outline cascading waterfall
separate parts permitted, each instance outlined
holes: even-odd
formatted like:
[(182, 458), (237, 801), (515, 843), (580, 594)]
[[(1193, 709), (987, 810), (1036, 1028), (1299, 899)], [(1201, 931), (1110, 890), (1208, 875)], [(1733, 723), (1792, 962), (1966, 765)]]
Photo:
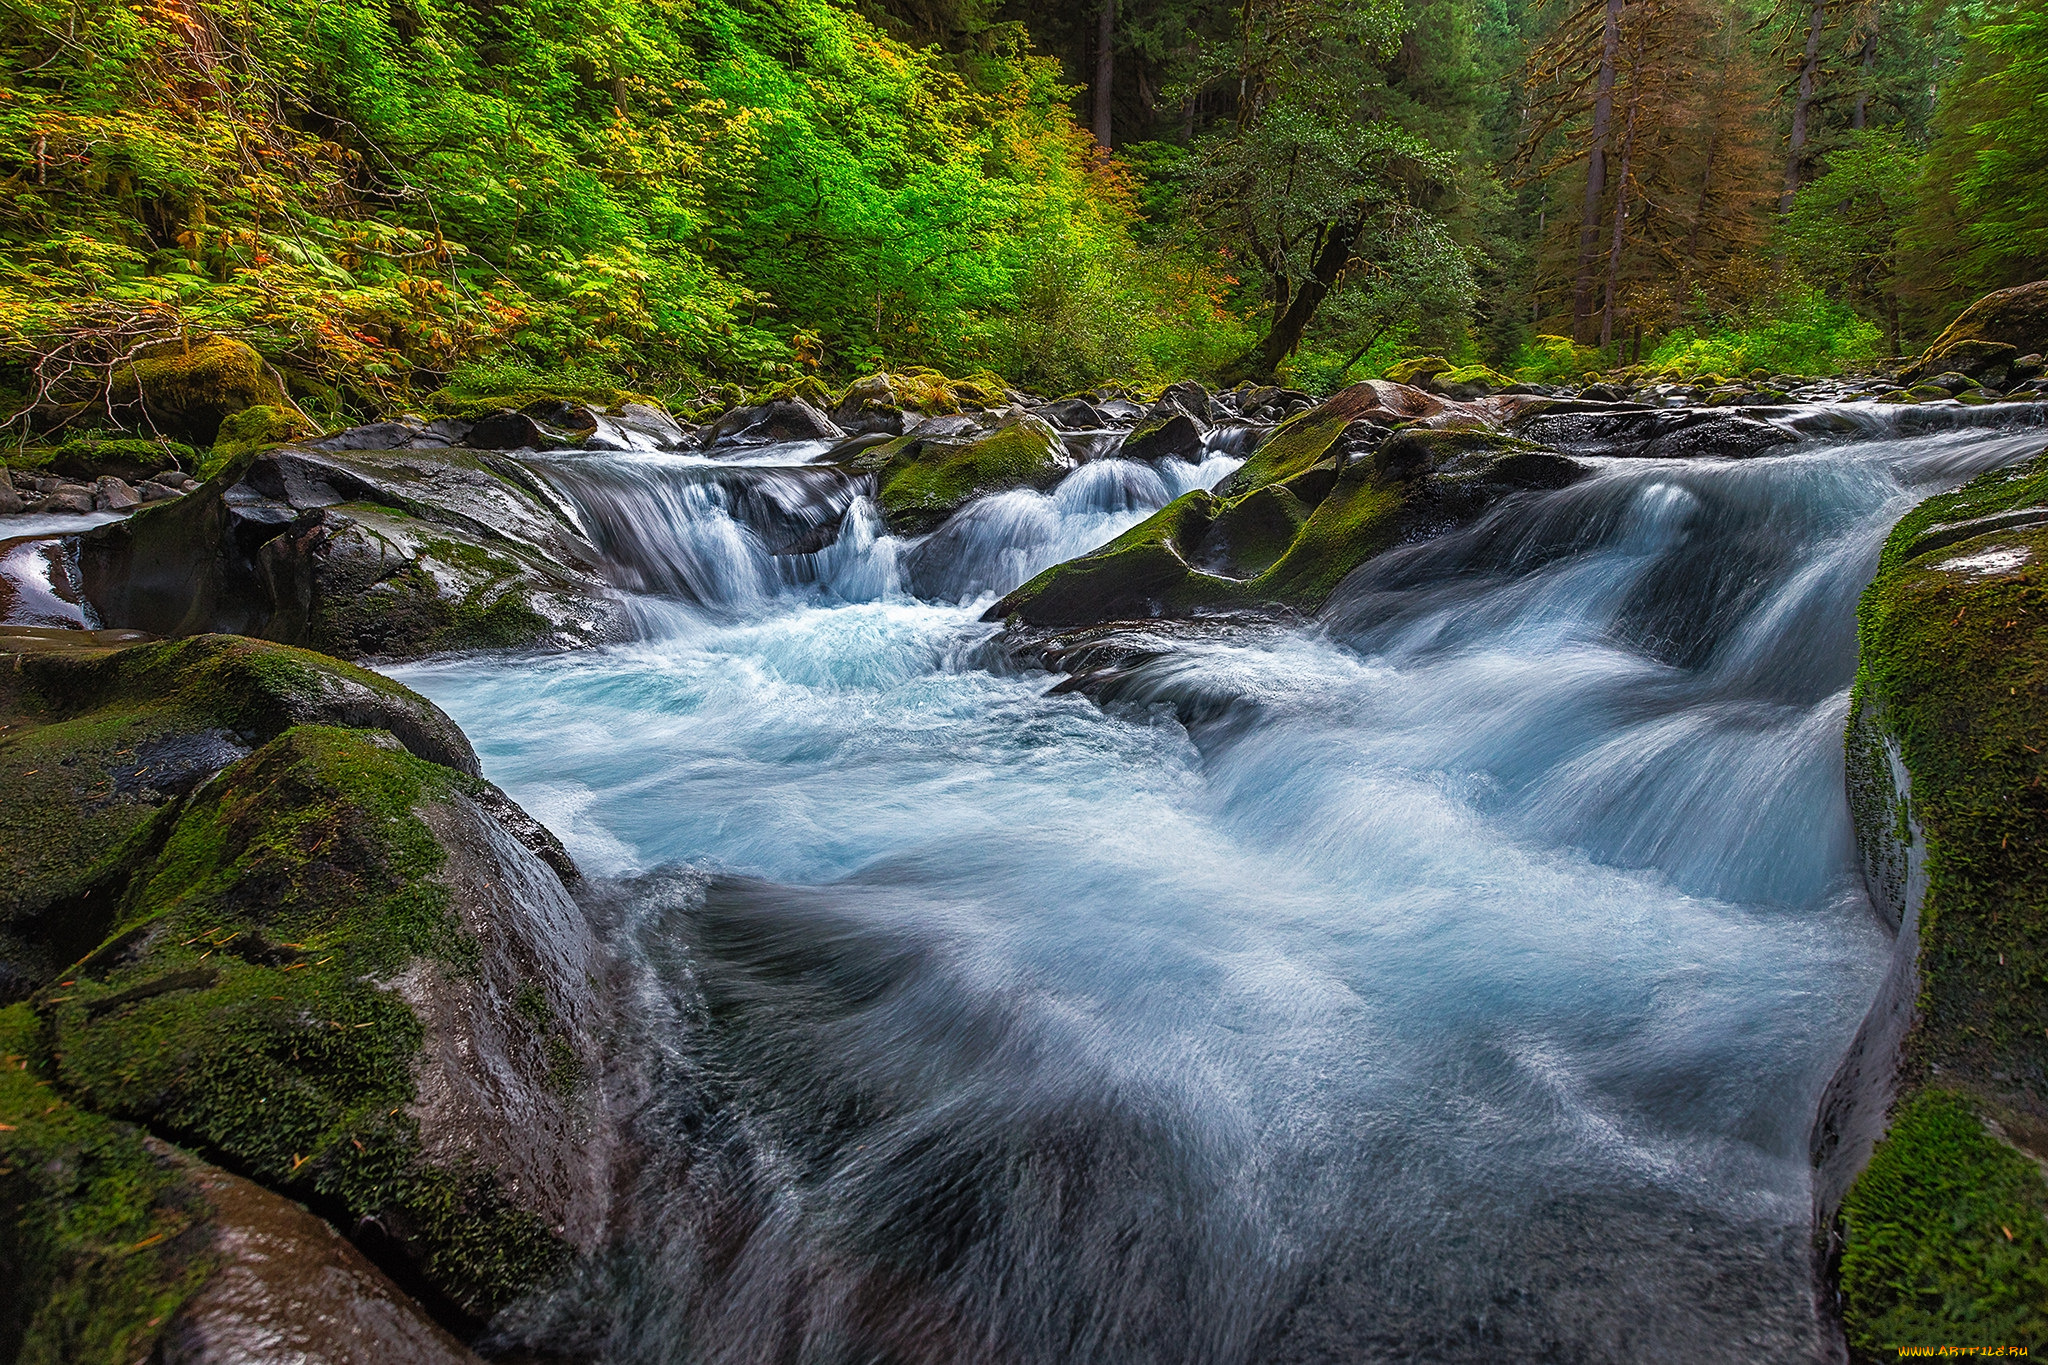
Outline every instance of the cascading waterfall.
[(1191, 641), (1125, 676), (1102, 706), (990, 665), (979, 604), (1235, 466), (1091, 460), (1053, 491), (986, 498), (919, 543), (883, 535), (862, 489), (809, 472), (755, 470), (759, 496), (667, 457), (595, 456), (541, 465), (648, 603), (646, 639), (600, 652), (399, 669), (464, 724), (492, 776), (561, 834), (590, 873), (641, 1017), (613, 1084), (638, 1096), (645, 1155), (622, 1252), (495, 1324), (501, 1346), (576, 1346), (618, 1361), (1748, 1361), (1816, 1358), (1805, 1137), (1815, 1098), (1869, 999), (1887, 947), (1851, 862), (1839, 743), (1854, 658), (1853, 605), (1887, 527), (1919, 496), (2039, 447), (2041, 437), (1985, 430), (1807, 445), (1751, 461), (1609, 461), (1573, 488), (1517, 497), (1465, 531), (1388, 553), (1351, 578), (1317, 624)]

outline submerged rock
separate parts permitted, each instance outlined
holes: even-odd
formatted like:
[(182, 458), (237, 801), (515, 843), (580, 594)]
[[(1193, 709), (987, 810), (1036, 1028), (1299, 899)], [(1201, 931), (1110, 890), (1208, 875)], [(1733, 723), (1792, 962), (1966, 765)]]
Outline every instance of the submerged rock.
[(351, 451), (288, 446), (243, 458), (180, 501), (145, 507), (129, 519), (84, 533), (77, 552), (82, 590), (105, 624), (172, 636), (227, 631), (313, 647), (336, 655), (405, 657), (462, 648), (585, 644), (617, 632), (617, 610), (596, 574), (596, 555), (542, 484), (512, 460), (465, 451)]
[(2039, 857), (2048, 840), (2048, 616), (2048, 451), (2022, 466), (1985, 473), (1961, 491), (1924, 501), (1893, 530), (1859, 610), (1860, 655), (1846, 746), (1850, 803), (1871, 898), (1898, 930), (1890, 971), (1848, 1054), (1826, 1091), (1812, 1135), (1818, 1225), (1839, 1258), (1840, 1302), (1852, 1352), (1873, 1358), (1900, 1345), (1940, 1345), (1964, 1338), (2033, 1343), (2048, 1338), (2048, 1191), (2038, 1163), (2048, 1159), (2048, 896)]

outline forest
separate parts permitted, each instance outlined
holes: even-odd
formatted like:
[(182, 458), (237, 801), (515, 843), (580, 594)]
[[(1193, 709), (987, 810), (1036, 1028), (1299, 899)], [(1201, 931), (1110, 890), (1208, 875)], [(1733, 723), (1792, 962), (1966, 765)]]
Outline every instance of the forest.
[(7, 0), (0, 73), (0, 403), (15, 439), (92, 399), (121, 360), (168, 339), (220, 334), (249, 341), (319, 420), (415, 405), (429, 392), (500, 389), (524, 375), (656, 395), (683, 408), (773, 387), (918, 366), (1061, 394), (1098, 384), (1275, 378), (1321, 393), (1426, 354), (1536, 382), (1625, 369), (1676, 376), (1834, 373), (1916, 350), (1970, 298), (2048, 271), (2048, 0), (866, 0)]

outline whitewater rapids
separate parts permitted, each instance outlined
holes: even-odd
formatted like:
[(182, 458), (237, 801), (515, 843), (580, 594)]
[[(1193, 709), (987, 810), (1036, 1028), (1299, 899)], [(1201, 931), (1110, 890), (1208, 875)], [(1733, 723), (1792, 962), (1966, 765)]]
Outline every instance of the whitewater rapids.
[(626, 1249), (496, 1323), (496, 1345), (587, 1349), (616, 1362), (1744, 1361), (1816, 1359), (1827, 1347), (1813, 1282), (1806, 1138), (1816, 1098), (1869, 1001), (1889, 946), (1855, 872), (1840, 764), (1858, 597), (1888, 526), (1925, 494), (2040, 447), (2040, 435), (1966, 431), (1802, 446), (1752, 461), (1608, 461), (1574, 488), (1515, 498), (1466, 531), (1388, 554), (1351, 579), (1316, 622), (1189, 642), (1126, 679), (1106, 708), (1001, 665), (979, 614), (995, 594), (1118, 533), (1185, 488), (1215, 485), (1237, 461), (1091, 462), (1055, 491), (989, 498), (921, 544), (887, 537), (862, 495), (795, 468), (740, 484), (681, 456), (589, 456), (540, 465), (629, 583), (644, 639), (598, 652), (431, 663), (394, 670), (464, 725), (492, 777), (565, 838), (623, 957), (642, 1026), (619, 1050), (648, 1156), (625, 1213)]

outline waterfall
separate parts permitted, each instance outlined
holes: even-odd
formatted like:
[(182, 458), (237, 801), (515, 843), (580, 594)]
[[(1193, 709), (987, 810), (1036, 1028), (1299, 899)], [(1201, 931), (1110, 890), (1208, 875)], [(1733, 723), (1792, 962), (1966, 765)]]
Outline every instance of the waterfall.
[(1202, 1362), (1818, 1359), (1826, 1340), (1814, 1310), (1806, 1130), (1816, 1098), (1876, 987), (1888, 946), (1849, 854), (1839, 735), (1854, 663), (1853, 608), (1887, 527), (1918, 498), (2039, 448), (2039, 432), (1905, 432), (1882, 413), (1862, 440), (1816, 438), (1749, 461), (1606, 460), (1572, 488), (1519, 495), (1464, 530), (1386, 553), (1348, 581), (1314, 625), (1193, 633), (1134, 666), (1098, 704), (991, 665), (975, 602), (1107, 537), (1230, 464), (1090, 460), (1054, 490), (987, 497), (921, 542), (883, 534), (864, 486), (810, 469), (716, 474), (619, 455), (536, 465), (574, 503), (593, 539), (647, 597), (717, 606), (712, 616), (649, 617), (645, 639), (584, 654), (414, 665), (397, 671), (465, 725), (492, 776), (561, 835), (585, 867), (640, 1019), (614, 1083), (641, 1096), (642, 1172), (622, 1214), (623, 1249), (493, 1324), (496, 1348), (582, 1350), (607, 1361)]

